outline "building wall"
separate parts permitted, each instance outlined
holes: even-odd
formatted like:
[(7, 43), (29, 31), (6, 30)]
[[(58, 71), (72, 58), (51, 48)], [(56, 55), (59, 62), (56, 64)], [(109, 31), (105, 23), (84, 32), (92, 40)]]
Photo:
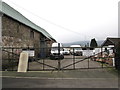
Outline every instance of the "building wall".
[[(17, 57), (11, 53), (20, 54), (20, 52), (22, 52), (22, 48), (27, 48), (27, 47), (34, 48), (35, 53), (35, 57), (45, 57), (47, 56), (41, 56), (43, 55), (47, 55), (48, 57), (48, 53), (50, 52), (42, 51), (41, 47), (42, 48), (44, 46), (46, 47), (44, 48), (51, 47), (51, 44), (55, 41), (51, 41), (50, 39), (49, 43), (46, 41), (41, 41), (42, 38), (47, 38), (44, 35), (37, 31), (17, 21), (5, 15), (3, 15), (2, 18), (2, 46), (5, 47), (21, 48), (21, 49), (16, 49), (18, 50), (14, 49), (15, 50), (11, 49), (7, 49), (7, 52), (5, 51), (2, 52), (2, 66), (3, 70), (4, 70), (9, 67), (11, 67), (12, 64), (13, 66), (13, 61), (11, 60), (17, 60), (17, 63), (19, 59), (14, 59)], [(14, 66), (16, 64), (15, 62)], [(46, 50), (48, 51), (48, 49)]]
[[(47, 48), (47, 47), (51, 47), (51, 46), (54, 41), (55, 40), (50, 40), (40, 42), (42, 41), (40, 40), (44, 38), (45, 39), (47, 38), (44, 35), (37, 31), (17, 21), (5, 15), (3, 15), (2, 18), (2, 43), (4, 47), (28, 47), (39, 48), (43, 48), (43, 46)], [(39, 49), (39, 52), (37, 48), (35, 53), (36, 57), (40, 51)], [(44, 42), (45, 45), (43, 45), (43, 42)], [(45, 51), (44, 53), (46, 53)]]
[[(29, 47), (32, 48), (40, 48), (40, 39), (41, 33), (40, 33), (29, 27), (9, 17), (5, 15), (3, 15), (2, 20), (2, 43), (3, 47), (10, 47), (19, 48), (17, 47), (22, 48), (20, 47), (25, 48)], [(37, 57), (39, 55), (40, 49), (35, 49), (35, 57)], [(17, 54), (21, 54), (19, 53), (22, 51), (20, 48), (18, 51), (17, 49)], [(4, 58), (7, 56), (4, 54), (3, 58)], [(16, 53), (15, 51), (14, 53)]]
[[(40, 33), (36, 31), (35, 31), (31, 28), (23, 24), (22, 24), (19, 22), (5, 15), (2, 17), (2, 28), (3, 26), (2, 31), (2, 36), (3, 46), (14, 47), (26, 47), (31, 46), (29, 47), (34, 47), (34, 46), (38, 48), (40, 47), (40, 42), (39, 44), (40, 40)], [(33, 37), (31, 37), (31, 33), (33, 33)]]

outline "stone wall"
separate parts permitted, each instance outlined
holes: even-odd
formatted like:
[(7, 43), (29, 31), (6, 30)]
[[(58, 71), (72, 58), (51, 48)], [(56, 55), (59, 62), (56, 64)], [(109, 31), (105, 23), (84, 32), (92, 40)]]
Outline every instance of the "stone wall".
[[(5, 15), (3, 15), (2, 18), (2, 45), (3, 47), (7, 47), (11, 48), (9, 47), (15, 48), (13, 49), (4, 49), (7, 51), (3, 51), (2, 54), (2, 63), (3, 69), (8, 68), (6, 67), (11, 67), (11, 65), (16, 64), (18, 60), (18, 56), (17, 58), (15, 54), (20, 55), (20, 52), (22, 52), (22, 47), (23, 48), (28, 48), (26, 47), (35, 48), (40, 48), (40, 39), (41, 33), (40, 33), (29, 27), (9, 17)], [(40, 49), (35, 49), (35, 57), (37, 57), (40, 51), (38, 50)], [(21, 48), (21, 49), (15, 49), (16, 48)]]
[[(20, 55), (21, 51), (22, 53), (23, 48), (28, 48), (28, 47), (32, 48), (36, 48), (34, 49), (35, 53), (35, 57), (41, 57), (41, 56), (43, 53), (48, 56), (50, 55), (48, 55), (50, 52), (49, 53), (50, 49), (51, 48), (49, 48), (44, 52), (41, 54), (41, 49), (44, 45), (47, 49), (47, 47), (52, 47), (51, 46), (54, 41), (55, 40), (49, 40), (48, 38), (47, 42), (45, 39), (45, 41), (41, 41), (42, 37), (43, 38), (47, 39), (46, 38), (44, 35), (37, 31), (31, 28), (30, 27), (23, 24), (22, 23), (15, 20), (8, 16), (4, 15), (2, 17), (2, 45), (4, 48), (7, 47), (12, 48), (10, 47), (15, 48), (13, 49), (4, 49), (7, 51), (3, 51), (2, 54), (2, 60), (3, 58), (2, 63), (3, 69), (6, 69), (7, 67), (11, 67), (12, 64), (16, 65), (16, 62), (18, 62), (18, 56), (17, 58), (15, 54)], [(15, 49), (16, 48), (20, 48), (19, 49)], [(15, 60), (17, 61), (12, 61)]]
[[(19, 22), (5, 15), (2, 17), (2, 36), (3, 46), (12, 47), (10, 46), (15, 47), (28, 47), (28, 46), (32, 47), (36, 46), (34, 47), (38, 48), (40, 47), (40, 33), (29, 27), (23, 24), (22, 24)], [(35, 37), (31, 37), (31, 31), (34, 35), (33, 36)]]

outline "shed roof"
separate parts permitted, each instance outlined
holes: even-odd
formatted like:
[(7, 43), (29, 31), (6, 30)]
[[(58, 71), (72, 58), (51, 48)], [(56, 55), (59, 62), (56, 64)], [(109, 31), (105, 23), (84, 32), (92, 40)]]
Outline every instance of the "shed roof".
[(2, 8), (0, 8), (0, 12), (2, 12), (2, 13), (7, 15), (8, 16), (22, 23), (22, 24), (26, 24), (24, 25), (28, 26), (41, 33), (46, 37), (50, 39), (55, 40), (46, 30), (40, 27), (29, 20), (24, 16), (13, 8), (4, 2), (2, 2)]
[(107, 38), (103, 43), (101, 46), (105, 46), (112, 45), (116, 45), (120, 42), (120, 38)]

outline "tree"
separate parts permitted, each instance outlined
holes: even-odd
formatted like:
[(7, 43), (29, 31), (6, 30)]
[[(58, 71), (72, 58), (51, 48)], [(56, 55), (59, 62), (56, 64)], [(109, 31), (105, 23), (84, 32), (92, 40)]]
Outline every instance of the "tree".
[(92, 48), (98, 47), (98, 45), (95, 39), (96, 38), (92, 39), (91, 40), (90, 47), (94, 47)]

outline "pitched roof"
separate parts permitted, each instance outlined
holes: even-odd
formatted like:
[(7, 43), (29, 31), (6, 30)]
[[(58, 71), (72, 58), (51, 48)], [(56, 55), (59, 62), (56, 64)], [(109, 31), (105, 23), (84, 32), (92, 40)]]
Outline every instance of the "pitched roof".
[[(50, 39), (55, 40), (46, 30), (38, 26), (29, 20), (24, 16), (13, 8), (4, 2), (0, 3), (2, 4), (2, 7), (0, 7), (0, 13), (1, 11), (4, 15), (5, 14), (10, 17), (22, 23), (22, 24), (26, 24), (24, 25), (28, 26), (41, 33), (46, 37)], [(1, 6), (1, 5), (0, 4), (0, 6)]]
[(116, 45), (120, 42), (120, 38), (107, 38), (103, 43), (101, 46), (105, 46), (112, 45)]

